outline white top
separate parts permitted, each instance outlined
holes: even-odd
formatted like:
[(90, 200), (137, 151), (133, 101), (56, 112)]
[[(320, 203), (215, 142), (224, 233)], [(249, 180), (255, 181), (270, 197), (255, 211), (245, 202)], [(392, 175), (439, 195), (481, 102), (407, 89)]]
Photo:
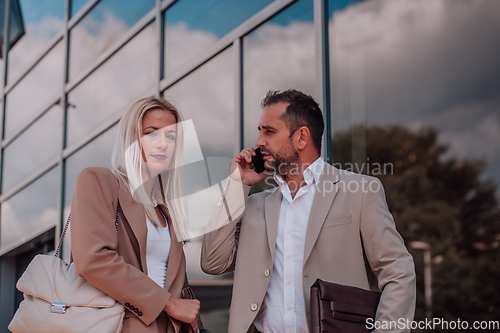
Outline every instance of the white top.
[[(146, 261), (148, 273), (148, 276), (160, 286), (164, 288), (171, 243), (171, 237), (168, 225), (168, 222), (165, 228), (160, 227), (156, 228), (152, 222), (146, 217), (147, 229), (148, 229), (147, 238)], [(166, 217), (162, 214), (167, 223)]]
[(279, 184), (282, 194), (273, 267), (271, 278), (261, 309), (253, 323), (259, 331), (269, 333), (283, 332), (290, 333), (297, 333), (308, 332), (302, 279), (304, 248), (309, 216), (318, 182), (324, 166), (324, 160), (320, 157), (303, 172), (306, 185), (300, 188), (293, 199), (288, 185), (279, 174), (275, 174), (275, 180)]

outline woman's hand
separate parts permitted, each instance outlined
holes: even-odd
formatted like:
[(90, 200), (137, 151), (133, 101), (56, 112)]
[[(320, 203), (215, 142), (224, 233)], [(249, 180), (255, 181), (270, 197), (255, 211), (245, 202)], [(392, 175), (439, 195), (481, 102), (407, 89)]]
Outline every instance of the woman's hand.
[(200, 302), (195, 299), (181, 299), (171, 296), (169, 300), (164, 309), (170, 317), (181, 321), (190, 324), (195, 332), (198, 330), (198, 321), (200, 306)]

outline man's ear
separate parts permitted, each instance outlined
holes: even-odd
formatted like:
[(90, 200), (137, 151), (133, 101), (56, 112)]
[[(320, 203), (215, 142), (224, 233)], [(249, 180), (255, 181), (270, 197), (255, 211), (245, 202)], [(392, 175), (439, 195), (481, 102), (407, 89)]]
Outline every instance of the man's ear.
[(308, 128), (306, 126), (302, 126), (297, 130), (295, 134), (298, 138), (297, 145), (297, 149), (302, 150), (306, 147), (309, 142), (311, 138), (310, 132)]

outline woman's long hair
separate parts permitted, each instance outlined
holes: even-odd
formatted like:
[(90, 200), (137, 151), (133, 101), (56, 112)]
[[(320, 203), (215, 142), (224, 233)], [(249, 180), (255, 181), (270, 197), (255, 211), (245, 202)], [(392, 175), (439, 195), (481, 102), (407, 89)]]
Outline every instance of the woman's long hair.
[[(187, 239), (184, 225), (186, 218), (182, 170), (182, 144), (183, 140), (182, 117), (178, 110), (169, 102), (161, 98), (150, 97), (142, 99), (134, 103), (120, 121), (118, 137), (113, 150), (112, 159), (113, 173), (124, 182), (135, 200), (143, 203), (146, 215), (155, 226), (159, 228), (160, 224), (154, 208), (153, 200), (165, 203), (169, 211), (173, 224), (176, 228), (176, 232), (179, 239)], [(167, 170), (156, 176), (154, 180), (143, 178), (143, 170), (149, 174), (149, 170), (144, 170), (143, 153), (141, 140), (143, 119), (146, 112), (157, 109), (170, 113), (175, 117), (177, 130), (174, 155)], [(143, 185), (147, 181), (154, 181), (153, 196), (146, 192)]]

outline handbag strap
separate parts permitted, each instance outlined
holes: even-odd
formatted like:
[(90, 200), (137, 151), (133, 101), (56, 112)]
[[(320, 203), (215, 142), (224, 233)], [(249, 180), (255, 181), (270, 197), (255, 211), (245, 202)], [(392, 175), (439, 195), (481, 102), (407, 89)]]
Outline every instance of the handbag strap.
[[(56, 256), (54, 257), (59, 257), (59, 253), (62, 246), (62, 244), (71, 220), (71, 214), (69, 215), (62, 233), (59, 240), (57, 248), (54, 255)], [(117, 228), (118, 224), (118, 217), (119, 213), (120, 205), (119, 201), (118, 201), (115, 219), (115, 228)]]

